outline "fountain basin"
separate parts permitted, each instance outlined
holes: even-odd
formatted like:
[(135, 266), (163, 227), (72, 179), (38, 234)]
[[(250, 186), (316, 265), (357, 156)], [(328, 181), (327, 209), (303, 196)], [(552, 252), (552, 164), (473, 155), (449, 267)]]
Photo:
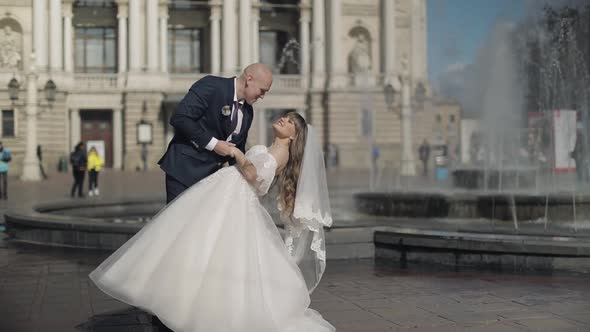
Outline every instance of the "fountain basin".
[(362, 213), (375, 216), (417, 218), (489, 219), (511, 221), (515, 216), (517, 220), (535, 220), (547, 218), (553, 222), (570, 222), (574, 220), (590, 220), (590, 195), (586, 195), (567, 193), (533, 194), (488, 193), (480, 192), (461, 193), (447, 192), (434, 193), (424, 192), (373, 192), (355, 194), (355, 202), (357, 210)]
[(159, 211), (164, 204), (160, 197), (136, 201), (94, 201), (90, 200), (82, 202), (78, 201), (71, 201), (43, 204), (35, 206), (30, 209), (11, 211), (5, 215), (6, 229), (10, 237), (24, 242), (58, 246), (100, 249), (116, 249), (130, 238), (143, 227), (144, 223)]
[(453, 185), (458, 188), (469, 189), (499, 189), (506, 190), (532, 188), (536, 187), (537, 168), (531, 167), (509, 167), (500, 169), (494, 168), (458, 168), (452, 171)]

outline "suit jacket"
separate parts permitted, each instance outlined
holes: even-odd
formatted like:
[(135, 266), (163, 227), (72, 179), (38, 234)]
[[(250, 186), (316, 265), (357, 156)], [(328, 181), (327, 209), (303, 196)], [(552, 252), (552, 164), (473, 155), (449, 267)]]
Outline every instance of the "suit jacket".
[[(225, 105), (232, 107), (234, 94), (234, 78), (227, 78), (212, 76), (207, 76), (194, 83), (178, 106), (175, 113), (171, 118), (170, 123), (175, 129), (175, 135), (169, 144), (166, 152), (158, 163), (163, 171), (188, 187), (216, 171), (227, 161), (231, 164), (235, 163), (234, 158), (218, 156), (215, 152), (207, 150), (205, 147), (213, 136), (223, 142), (231, 133), (231, 116), (222, 114), (222, 109)], [(245, 102), (242, 108), (243, 115), (240, 133), (232, 136), (232, 142), (244, 153), (249, 128), (253, 119), (253, 107)]]

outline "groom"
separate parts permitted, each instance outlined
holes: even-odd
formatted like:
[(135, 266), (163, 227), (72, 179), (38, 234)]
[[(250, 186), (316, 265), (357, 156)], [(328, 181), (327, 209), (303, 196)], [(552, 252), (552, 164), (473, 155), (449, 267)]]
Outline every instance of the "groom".
[(220, 169), (225, 162), (235, 163), (230, 156), (230, 148), (235, 146), (244, 152), (247, 135), (253, 119), (253, 110), (252, 106), (258, 99), (262, 99), (269, 90), (272, 84), (272, 71), (264, 64), (257, 63), (247, 66), (239, 77), (226, 78), (214, 76), (207, 76), (194, 83), (180, 103), (175, 113), (171, 118), (170, 123), (175, 129), (175, 134), (168, 147), (167, 151), (158, 163), (166, 175), (167, 204), (189, 187)]

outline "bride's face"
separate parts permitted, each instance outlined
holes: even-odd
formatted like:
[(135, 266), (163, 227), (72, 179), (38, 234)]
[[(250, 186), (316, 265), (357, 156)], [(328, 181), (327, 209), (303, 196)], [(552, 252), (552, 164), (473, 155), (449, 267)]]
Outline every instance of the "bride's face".
[(295, 124), (292, 119), (286, 116), (277, 119), (273, 124), (273, 130), (276, 137), (281, 138), (290, 138), (294, 137), (296, 133), (296, 129)]

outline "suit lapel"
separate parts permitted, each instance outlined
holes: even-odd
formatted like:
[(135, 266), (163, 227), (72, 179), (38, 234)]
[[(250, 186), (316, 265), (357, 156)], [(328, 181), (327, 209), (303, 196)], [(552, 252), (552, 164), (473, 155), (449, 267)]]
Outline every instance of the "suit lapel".
[[(227, 86), (225, 89), (227, 92), (224, 99), (224, 106), (228, 104), (230, 108), (233, 107), (234, 85), (234, 77), (232, 77), (227, 79)], [(225, 135), (224, 139), (230, 135), (231, 131), (231, 114), (227, 116), (222, 115), (221, 124), (222, 122), (222, 128)]]
[[(242, 125), (240, 129), (240, 133), (238, 135), (234, 136), (235, 140), (234, 144), (240, 141), (241, 141), (246, 134), (250, 125), (252, 121), (252, 116), (253, 110), (251, 106), (245, 103), (243, 104), (242, 111), (243, 116), (242, 121)], [(231, 140), (234, 141), (234, 139)]]

